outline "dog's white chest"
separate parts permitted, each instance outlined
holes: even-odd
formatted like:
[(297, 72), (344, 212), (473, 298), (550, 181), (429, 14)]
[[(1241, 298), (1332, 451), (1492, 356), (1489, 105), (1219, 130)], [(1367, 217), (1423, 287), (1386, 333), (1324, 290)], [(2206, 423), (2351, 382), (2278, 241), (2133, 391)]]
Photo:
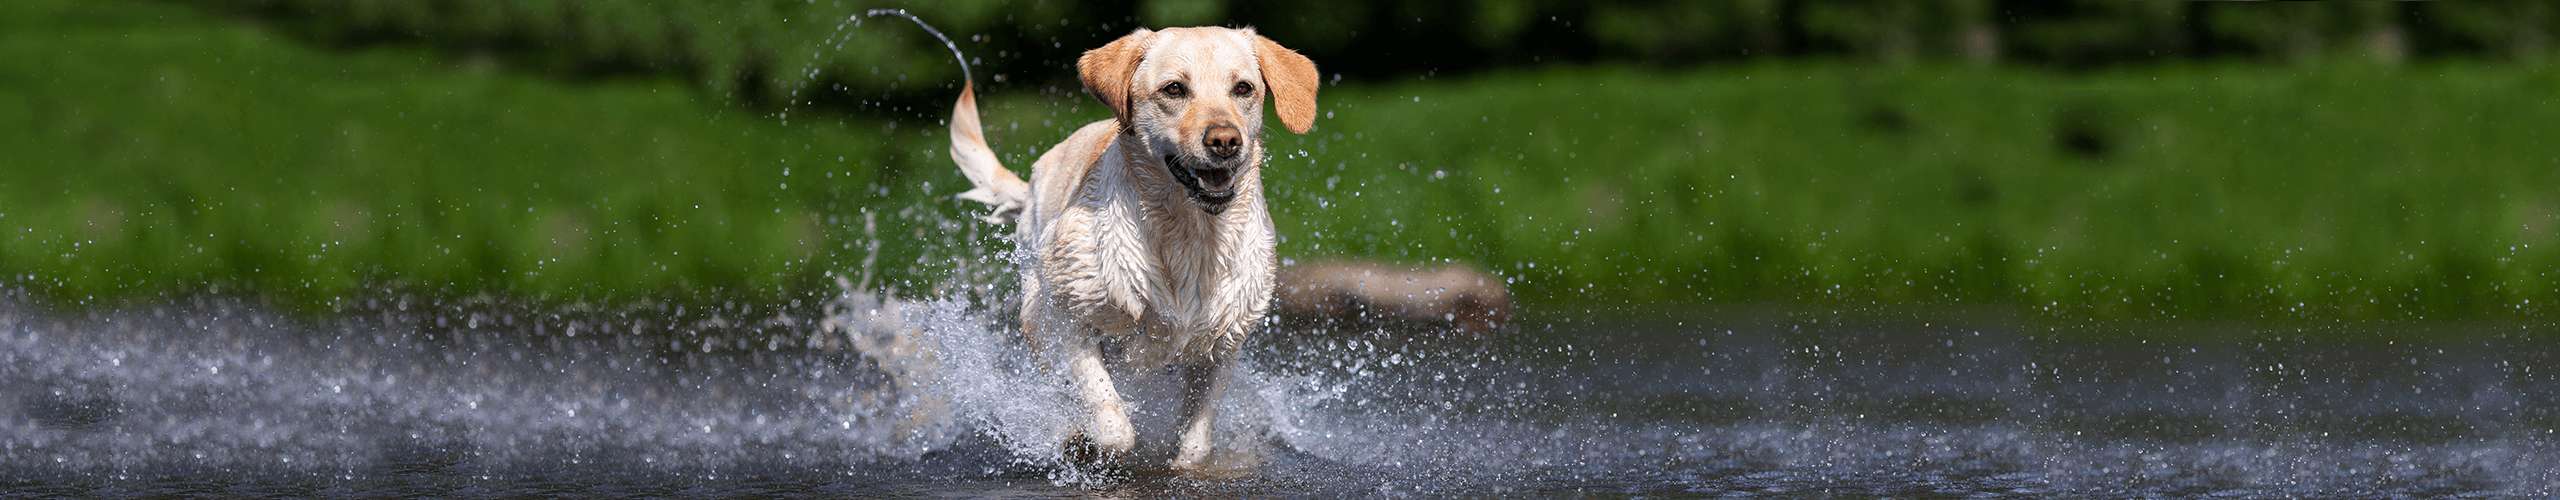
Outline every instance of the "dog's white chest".
[[(1143, 194), (1108, 176), (1126, 174), (1106, 167), (1096, 174), (1035, 242), (1042, 293), (1076, 319), (1124, 342), (1132, 358), (1165, 361), (1184, 356), (1210, 354), (1237, 346), (1267, 312), (1275, 267), (1271, 226), (1259, 207), (1239, 207), (1224, 216), (1212, 217), (1189, 205), (1161, 206), (1144, 202)], [(1238, 202), (1260, 203), (1259, 197)]]

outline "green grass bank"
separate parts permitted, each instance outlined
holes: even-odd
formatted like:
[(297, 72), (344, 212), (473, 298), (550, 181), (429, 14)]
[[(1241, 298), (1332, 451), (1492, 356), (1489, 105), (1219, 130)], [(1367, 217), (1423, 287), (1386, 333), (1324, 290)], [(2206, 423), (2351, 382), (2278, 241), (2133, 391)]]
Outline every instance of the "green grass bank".
[[(2432, 318), (2537, 315), (2560, 297), (2551, 275), (2560, 269), (2560, 144), (2542, 139), (2538, 124), (2560, 122), (2560, 70), (2515, 65), (2200, 65), (2062, 73), (1992, 67), (1795, 62), (1676, 71), (1577, 67), (1458, 78), (1347, 83), (1326, 89), (1315, 134), (1271, 136), (1270, 186), (1289, 258), (1341, 256), (1475, 262), (1510, 277), (1530, 305), (1784, 303), (1845, 307), (1951, 303), (2024, 305), (2049, 314), (2125, 317)], [(172, 5), (37, 0), (0, 5), (0, 265), (10, 283), (78, 304), (217, 286), (315, 301), (384, 283), (569, 298), (606, 298), (688, 291), (774, 299), (826, 288), (826, 272), (854, 273), (876, 242), (880, 272), (912, 289), (940, 285), (957, 268), (978, 269), (994, 239), (949, 198), (963, 181), (943, 158), (938, 109), (856, 116), (794, 112), (788, 121), (723, 101), (680, 79), (559, 80), (464, 56), (397, 45), (347, 51), (312, 47), (251, 24)], [(1016, 169), (1077, 125), (1106, 114), (1048, 82), (989, 83), (988, 123), (998, 149)]]

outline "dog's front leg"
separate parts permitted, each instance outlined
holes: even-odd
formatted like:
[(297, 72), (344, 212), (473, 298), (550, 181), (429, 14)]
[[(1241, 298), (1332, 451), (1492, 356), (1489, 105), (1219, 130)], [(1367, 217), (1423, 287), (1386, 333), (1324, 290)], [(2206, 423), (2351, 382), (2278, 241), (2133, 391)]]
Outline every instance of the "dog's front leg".
[(1066, 443), (1068, 458), (1084, 465), (1105, 465), (1124, 456), (1134, 448), (1135, 435), (1122, 399), (1104, 365), (1102, 352), (1095, 336), (1088, 333), (1061, 340), (1060, 347), (1066, 349), (1064, 361), (1076, 394), (1085, 407), (1088, 417), (1082, 429)]
[(1218, 404), (1227, 386), (1231, 362), (1221, 355), (1204, 362), (1183, 365), (1180, 370), (1183, 384), (1183, 421), (1177, 454), (1170, 467), (1178, 471), (1198, 471), (1206, 467), (1213, 448), (1213, 425)]

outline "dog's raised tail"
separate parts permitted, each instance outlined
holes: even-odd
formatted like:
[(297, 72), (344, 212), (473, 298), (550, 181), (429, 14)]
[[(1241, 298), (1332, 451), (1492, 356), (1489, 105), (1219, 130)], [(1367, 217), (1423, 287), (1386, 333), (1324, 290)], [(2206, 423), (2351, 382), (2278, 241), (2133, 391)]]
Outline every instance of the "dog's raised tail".
[(950, 155), (965, 176), (975, 187), (958, 195), (960, 199), (983, 203), (991, 206), (991, 213), (983, 218), (994, 223), (1013, 223), (1028, 202), (1029, 185), (1003, 166), (985, 139), (973, 91), (973, 79), (967, 60), (950, 39), (924, 21), (903, 9), (873, 9), (866, 12), (869, 17), (890, 16), (902, 17), (916, 24), (943, 44), (957, 60), (963, 73), (964, 87), (954, 107), (948, 128), (951, 140)]
[(979, 118), (972, 85), (964, 83), (964, 88), (955, 105), (949, 128), (951, 142), (950, 155), (966, 177), (975, 187), (957, 196), (961, 199), (988, 204), (992, 212), (983, 218), (994, 223), (1013, 223), (1028, 202), (1029, 185), (1002, 165), (986, 141)]

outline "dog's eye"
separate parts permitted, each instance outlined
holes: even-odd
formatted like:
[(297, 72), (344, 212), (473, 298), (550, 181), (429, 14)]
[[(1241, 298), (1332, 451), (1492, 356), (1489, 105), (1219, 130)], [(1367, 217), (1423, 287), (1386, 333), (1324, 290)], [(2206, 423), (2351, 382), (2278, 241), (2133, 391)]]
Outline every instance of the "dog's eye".
[(1248, 97), (1253, 95), (1254, 88), (1250, 82), (1237, 82), (1231, 90), (1232, 95), (1239, 97)]
[(1188, 97), (1188, 88), (1182, 82), (1169, 82), (1160, 88), (1160, 92), (1166, 96), (1176, 98)]

